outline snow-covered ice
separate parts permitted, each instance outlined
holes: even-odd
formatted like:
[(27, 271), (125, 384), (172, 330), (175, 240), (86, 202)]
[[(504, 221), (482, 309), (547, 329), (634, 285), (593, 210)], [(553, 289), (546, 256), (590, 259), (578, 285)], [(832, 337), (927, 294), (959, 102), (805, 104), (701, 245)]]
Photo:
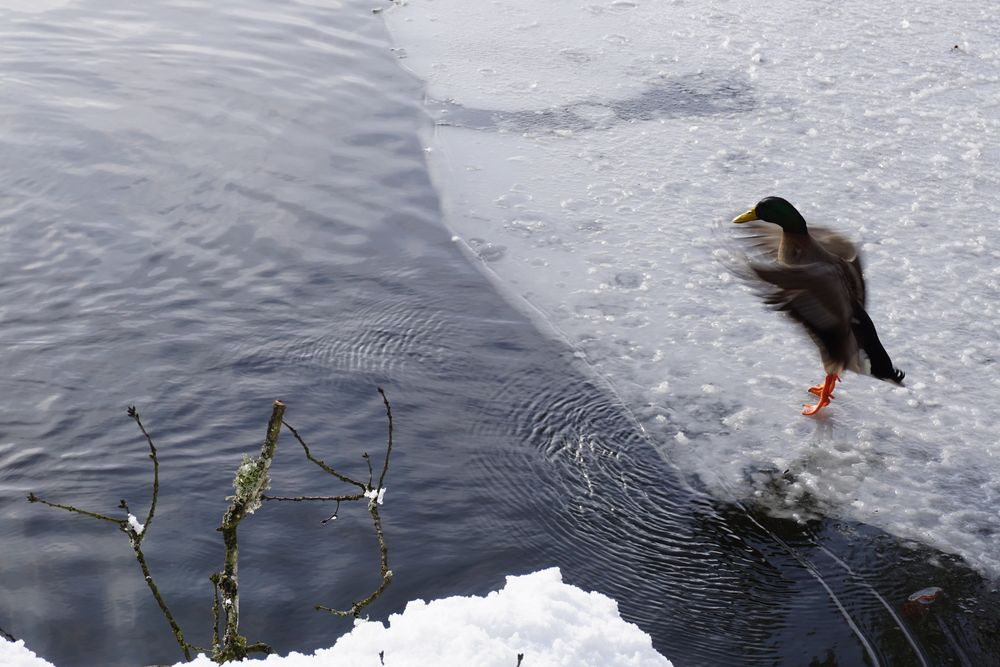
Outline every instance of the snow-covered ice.
[[(1000, 467), (995, 424), (1000, 423), (1000, 364), (995, 334), (1000, 328), (1000, 168), (1000, 3), (984, 0), (959, 3), (743, 0), (493, 0), (408, 0), (383, 13), (406, 67), (426, 81), (429, 109), (438, 119), (427, 154), (450, 228), (506, 294), (570, 342), (597, 373), (610, 381), (653, 436), (666, 459), (698, 478), (719, 498), (759, 502), (777, 514), (802, 517), (815, 510), (860, 521), (956, 554), (989, 576), (1000, 575)], [(908, 374), (906, 389), (850, 374), (838, 387), (835, 402), (820, 419), (798, 414), (824, 372), (812, 344), (729, 275), (717, 256), (731, 234), (729, 220), (772, 193), (790, 199), (806, 217), (864, 241), (870, 312), (894, 363)], [(787, 469), (795, 481), (776, 497), (770, 480)]]
[[(670, 667), (671, 662), (654, 650), (649, 635), (619, 616), (617, 602), (597, 592), (587, 592), (562, 582), (559, 570), (554, 568), (527, 575), (508, 577), (504, 588), (482, 597), (454, 597), (428, 602), (418, 600), (409, 603), (403, 613), (389, 616), (388, 626), (378, 622), (358, 622), (350, 633), (340, 638), (332, 648), (320, 650), (309, 656), (297, 653), (245, 661), (239, 664), (281, 667), (381, 667), (380, 651), (386, 667), (401, 667), (434, 665), (438, 667), (516, 667), (518, 654), (524, 654), (524, 665), (535, 667)], [(23, 647), (0, 638), (0, 663), (6, 667), (53, 667)], [(216, 664), (203, 655), (189, 663), (179, 662), (174, 667), (209, 667)]]

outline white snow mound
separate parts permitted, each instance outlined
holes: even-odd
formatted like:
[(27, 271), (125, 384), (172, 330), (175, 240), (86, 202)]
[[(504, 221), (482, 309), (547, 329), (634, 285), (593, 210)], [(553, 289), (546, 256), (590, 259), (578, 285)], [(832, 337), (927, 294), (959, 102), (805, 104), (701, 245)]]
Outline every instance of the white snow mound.
[[(620, 617), (617, 602), (601, 593), (584, 591), (563, 582), (558, 567), (526, 575), (507, 577), (505, 588), (482, 597), (452, 597), (430, 602), (410, 601), (403, 613), (389, 616), (388, 627), (378, 622), (359, 622), (350, 633), (340, 638), (332, 648), (319, 650), (312, 656), (296, 653), (237, 663), (278, 667), (382, 667), (379, 652), (383, 654), (385, 667), (433, 666), (438, 667), (516, 667), (518, 654), (524, 654), (523, 667), (671, 667), (672, 663), (653, 649), (650, 636)], [(0, 665), (7, 667), (54, 667), (27, 649), (22, 641), (12, 643), (0, 638)], [(214, 667), (214, 663), (202, 654), (190, 663), (179, 662), (173, 667)]]
[(15, 642), (11, 642), (0, 636), (0, 664), (4, 667), (55, 667), (51, 663), (39, 657), (33, 652), (26, 647), (23, 640), (19, 640)]

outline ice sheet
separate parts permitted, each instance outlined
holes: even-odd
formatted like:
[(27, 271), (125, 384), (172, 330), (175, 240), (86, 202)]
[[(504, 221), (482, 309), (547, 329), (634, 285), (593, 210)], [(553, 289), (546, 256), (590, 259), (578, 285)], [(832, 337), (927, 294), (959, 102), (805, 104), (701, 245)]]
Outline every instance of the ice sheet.
[[(908, 3), (643, 0), (497, 0), (485, 4), (452, 0), (410, 0), (384, 13), (405, 65), (427, 82), (429, 108), (437, 120), (427, 153), (450, 227), (507, 294), (561, 333), (624, 397), (670, 460), (697, 477), (721, 498), (759, 501), (776, 513), (804, 517), (815, 511), (856, 519), (962, 556), (985, 574), (1000, 575), (1000, 472), (995, 425), (1000, 421), (997, 332), (1000, 328), (1000, 247), (996, 240), (1000, 193), (1000, 4), (986, 0), (947, 5), (920, 0)], [(864, 241), (870, 313), (895, 364), (908, 373), (906, 389), (848, 374), (823, 418), (801, 417), (806, 387), (823, 380), (817, 351), (793, 324), (766, 309), (719, 261), (735, 216), (772, 193), (790, 199), (806, 217)]]

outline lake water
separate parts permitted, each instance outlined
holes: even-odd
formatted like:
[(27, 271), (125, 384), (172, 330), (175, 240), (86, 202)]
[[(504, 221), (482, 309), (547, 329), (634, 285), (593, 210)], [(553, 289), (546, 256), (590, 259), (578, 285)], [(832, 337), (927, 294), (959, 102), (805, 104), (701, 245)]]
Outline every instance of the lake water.
[[(487, 592), (505, 576), (558, 564), (567, 582), (610, 595), (676, 664), (989, 664), (999, 659), (997, 591), (959, 561), (860, 524), (819, 520), (803, 524), (768, 517), (753, 507), (716, 501), (662, 458), (613, 391), (582, 364), (572, 349), (502, 299), (444, 229), (419, 138), (429, 124), (419, 83), (400, 68), (380, 17), (368, 2), (63, 2), (5, 3), (0, 13), (0, 236), (0, 389), (0, 626), (61, 667), (169, 663), (181, 656), (122, 535), (110, 525), (25, 502), (27, 492), (112, 515), (121, 497), (144, 516), (151, 472), (144, 442), (124, 410), (136, 404), (160, 449), (161, 489), (157, 517), (143, 545), (153, 574), (189, 640), (203, 646), (211, 641), (211, 573), (221, 568), (222, 547), (217, 528), (241, 454), (257, 452), (274, 398), (285, 400), (291, 422), (324, 459), (359, 476), (366, 470), (361, 453), (382, 454), (386, 427), (377, 385), (387, 389), (396, 420), (396, 444), (383, 513), (394, 582), (369, 613), (382, 620), (412, 599)], [(329, 646), (351, 623), (312, 611), (313, 603), (344, 607), (377, 585), (377, 549), (362, 507), (343, 507), (337, 521), (323, 525), (328, 506), (268, 504), (241, 527), (242, 631), (284, 652)], [(344, 488), (307, 464), (286, 432), (273, 471), (273, 494), (338, 494)], [(908, 594), (930, 585), (944, 587), (945, 597), (923, 618), (904, 620), (900, 609)]]

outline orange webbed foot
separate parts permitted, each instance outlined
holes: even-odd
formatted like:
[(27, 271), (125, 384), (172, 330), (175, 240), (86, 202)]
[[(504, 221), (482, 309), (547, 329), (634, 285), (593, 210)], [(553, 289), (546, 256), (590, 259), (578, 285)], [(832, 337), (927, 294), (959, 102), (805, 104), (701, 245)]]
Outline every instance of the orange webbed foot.
[(829, 399), (821, 399), (816, 405), (805, 404), (803, 407), (802, 414), (808, 416), (812, 416), (819, 412), (822, 408), (827, 406), (830, 402)]
[(811, 416), (819, 412), (822, 408), (827, 406), (834, 397), (832, 392), (839, 377), (835, 374), (830, 374), (826, 376), (824, 384), (811, 387), (807, 390), (820, 398), (816, 405), (804, 405), (802, 412), (803, 415)]

